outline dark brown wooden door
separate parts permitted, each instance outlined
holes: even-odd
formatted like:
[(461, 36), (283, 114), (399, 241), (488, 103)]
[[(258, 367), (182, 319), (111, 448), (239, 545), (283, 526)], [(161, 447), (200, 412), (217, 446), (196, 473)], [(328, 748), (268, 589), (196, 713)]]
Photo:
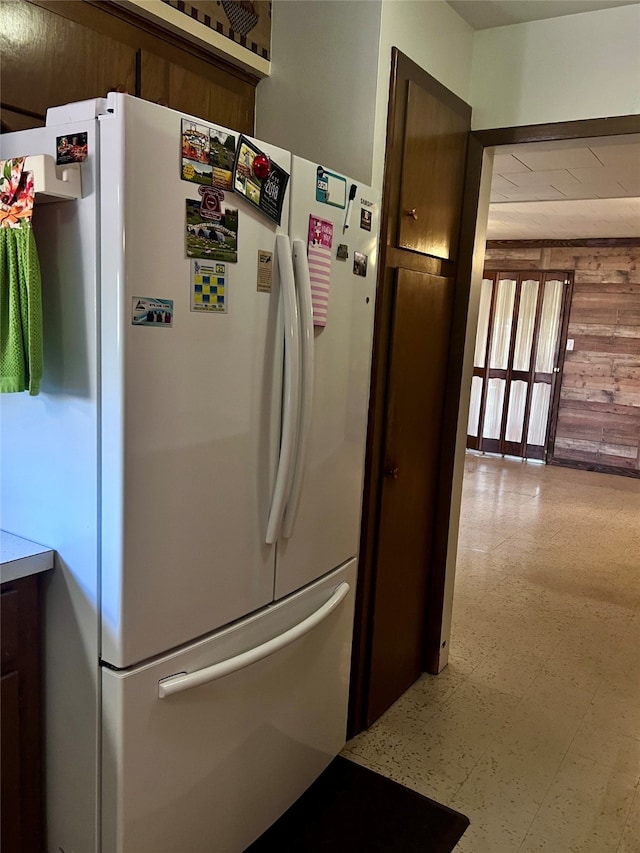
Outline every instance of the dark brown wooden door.
[[(468, 235), (474, 231), (477, 205), (477, 180), (464, 200), (471, 108), (394, 48), (393, 52), (382, 217), (381, 244), (359, 577), (354, 645), (350, 734), (370, 725), (425, 669), (438, 672), (448, 529), (463, 347), (469, 294), (470, 265), (461, 272), (460, 257), (472, 257)], [(479, 151), (472, 147), (474, 168), (479, 176)]]
[(375, 717), (411, 685), (423, 669), (426, 605), (429, 588), (429, 558), (432, 548), (433, 521), (436, 509), (439, 464), (436, 450), (441, 442), (442, 415), (453, 303), (454, 280), (398, 268), (389, 373), (379, 536), (377, 558), (379, 570), (376, 585), (375, 628), (372, 639), (371, 668), (375, 676), (370, 712)]
[(460, 224), (460, 207), (464, 174), (464, 165), (469, 124), (468, 117), (460, 114), (412, 80), (408, 81), (398, 241), (400, 247), (447, 260), (455, 258)]

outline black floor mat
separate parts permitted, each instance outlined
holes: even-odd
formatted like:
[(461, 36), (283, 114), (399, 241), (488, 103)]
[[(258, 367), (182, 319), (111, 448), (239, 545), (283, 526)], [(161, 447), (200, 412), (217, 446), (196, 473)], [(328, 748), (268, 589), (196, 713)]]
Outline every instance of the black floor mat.
[(470, 823), (468, 818), (457, 812), (351, 761), (339, 756), (333, 760), (324, 772), (284, 815), (247, 849), (246, 853), (315, 853), (320, 850), (335, 853), (450, 853)]

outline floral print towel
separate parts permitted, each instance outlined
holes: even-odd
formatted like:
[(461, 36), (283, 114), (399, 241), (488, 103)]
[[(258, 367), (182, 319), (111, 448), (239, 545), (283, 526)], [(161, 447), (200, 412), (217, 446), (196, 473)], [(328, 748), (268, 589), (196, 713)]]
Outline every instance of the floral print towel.
[(0, 161), (0, 227), (20, 227), (22, 222), (31, 222), (33, 212), (34, 196), (33, 173), (24, 169), (25, 157), (8, 160)]
[(40, 269), (31, 221), (34, 201), (33, 173), (24, 169), (25, 157), (0, 162), (0, 393), (28, 391), (33, 397), (39, 393), (43, 372), (43, 331)]

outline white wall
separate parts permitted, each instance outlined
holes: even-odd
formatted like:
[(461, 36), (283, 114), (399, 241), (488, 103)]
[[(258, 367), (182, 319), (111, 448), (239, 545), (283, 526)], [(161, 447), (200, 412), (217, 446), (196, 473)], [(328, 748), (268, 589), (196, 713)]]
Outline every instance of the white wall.
[(384, 167), (384, 162), (391, 54), (391, 47), (396, 47), (440, 82), (465, 101), (469, 102), (471, 67), (473, 44), (473, 29), (454, 12), (444, 0), (383, 0), (380, 38), (373, 162), (373, 185), (381, 189)]
[(479, 31), (475, 33), (471, 81), (472, 125), (474, 129), (512, 126), (636, 114), (640, 113), (640, 4)]
[(317, 161), (381, 189), (384, 163), (391, 49), (395, 46), (462, 98), (468, 102), (473, 44), (473, 30), (442, 0), (274, 0), (272, 14), (272, 75), (258, 84), (256, 102), (256, 135), (308, 159)]
[(256, 135), (301, 156), (346, 174), (366, 184), (371, 184), (371, 174), (381, 0), (275, 0), (272, 9), (272, 75), (258, 84), (256, 100)]

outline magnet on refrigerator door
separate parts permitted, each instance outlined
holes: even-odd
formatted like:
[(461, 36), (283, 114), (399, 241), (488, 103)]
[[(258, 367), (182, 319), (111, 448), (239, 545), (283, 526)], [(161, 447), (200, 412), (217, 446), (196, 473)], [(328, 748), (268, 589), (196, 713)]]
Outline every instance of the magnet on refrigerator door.
[[(239, 139), (234, 165), (234, 190), (244, 197), (269, 219), (280, 225), (285, 194), (289, 178), (289, 174), (245, 137), (241, 135)], [(267, 164), (269, 169), (264, 169)]]
[(227, 266), (223, 263), (204, 263), (199, 260), (191, 260), (191, 312), (227, 314)]
[(336, 257), (340, 260), (344, 260), (348, 259), (349, 255), (348, 250), (348, 244), (339, 244), (337, 248), (337, 253)]
[(212, 166), (210, 162), (210, 131), (209, 127), (183, 118), (181, 132), (181, 179), (204, 185), (212, 185)]
[(235, 263), (237, 259), (238, 210), (225, 204), (221, 204), (220, 219), (217, 221), (202, 215), (200, 203), (196, 200), (186, 199), (186, 226), (185, 230), (186, 244), (186, 253), (188, 257), (223, 261)]
[(323, 168), (322, 166), (318, 166), (316, 172), (316, 201), (344, 209), (347, 202), (346, 178)]
[(308, 241), (308, 261), (311, 290), (314, 326), (325, 326), (327, 322), (328, 303), (331, 273), (331, 254), (333, 231), (333, 223), (310, 214), (309, 218)]
[(132, 297), (132, 325), (139, 326), (152, 326), (157, 327), (170, 328), (173, 322), (174, 304), (173, 300), (145, 297)]
[(200, 206), (200, 215), (204, 218), (219, 222), (222, 218), (222, 203), (225, 197), (223, 192), (220, 188), (213, 187), (199, 186), (198, 191), (201, 197)]
[(212, 186), (233, 191), (233, 170), (236, 148), (236, 136), (218, 128), (211, 128), (210, 135), (210, 161), (212, 168)]
[(353, 273), (358, 276), (365, 277), (367, 273), (368, 255), (358, 252), (354, 252), (354, 258)]
[(371, 231), (372, 225), (372, 211), (365, 208), (361, 208), (360, 217), (360, 228), (369, 232)]
[(270, 293), (272, 288), (273, 254), (271, 251), (258, 250), (257, 279), (257, 292)]
[(86, 161), (88, 156), (88, 134), (85, 132), (72, 135), (56, 137), (56, 165), (60, 165)]

